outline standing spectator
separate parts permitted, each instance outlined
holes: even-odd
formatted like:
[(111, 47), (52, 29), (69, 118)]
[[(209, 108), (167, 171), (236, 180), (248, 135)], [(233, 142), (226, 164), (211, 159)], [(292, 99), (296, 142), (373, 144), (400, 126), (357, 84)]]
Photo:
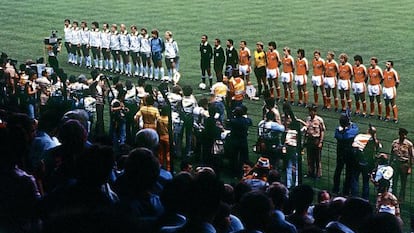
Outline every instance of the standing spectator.
[(138, 124), (141, 117), (142, 117), (143, 124), (143, 128), (150, 128), (156, 130), (156, 125), (157, 121), (156, 121), (159, 117), (160, 116), (159, 111), (156, 107), (153, 106), (155, 101), (154, 102), (154, 98), (150, 95), (145, 98), (145, 105), (141, 107), (134, 117), (134, 119)]
[(237, 68), (238, 63), (239, 63), (237, 50), (233, 47), (234, 42), (232, 39), (228, 39), (226, 42), (226, 67), (231, 66), (233, 70)]
[(294, 90), (292, 87), (294, 68), (294, 60), (292, 56), (291, 55), (291, 51), (289, 47), (284, 47), (283, 49), (284, 57), (282, 58), (283, 70), (281, 75), (284, 91), (284, 102), (288, 101), (289, 93), (290, 95), (290, 100), (291, 106), (294, 102)]
[[(109, 61), (110, 64), (109, 64), (112, 70), (112, 72), (118, 73), (122, 67), (120, 67), (121, 60), (120, 53), (121, 46), (120, 41), (120, 36), (117, 30), (117, 28), (118, 28), (116, 24), (112, 24), (111, 26), (110, 39), (110, 43), (109, 48), (111, 52), (112, 58), (114, 58)], [(115, 66), (114, 64), (115, 61)]]
[(96, 80), (91, 84), (90, 89), (94, 94), (94, 96), (96, 100), (96, 119), (95, 132), (95, 136), (100, 137), (104, 135), (105, 134), (104, 119), (104, 112), (105, 98), (107, 95), (108, 88), (105, 84), (106, 78), (103, 74), (97, 76)]
[(81, 23), (81, 28), (80, 32), (81, 38), (81, 45), (82, 57), (80, 57), (79, 67), (80, 66), (82, 65), (82, 61), (84, 58), (86, 68), (90, 68), (91, 66), (91, 59), (89, 54), (90, 50), (90, 44), (89, 46), (90, 40), (90, 32), (88, 28), (87, 27), (87, 22), (83, 21)]
[(381, 147), (380, 143), (376, 136), (376, 128), (371, 125), (365, 134), (358, 134), (355, 138), (352, 144), (355, 156), (357, 161), (356, 168), (353, 175), (352, 174), (351, 192), (353, 196), (359, 196), (359, 175), (362, 174), (363, 185), (362, 192), (362, 198), (369, 200), (369, 180), (371, 172), (373, 171), (375, 166), (374, 157)]
[(348, 116), (342, 114), (339, 119), (339, 126), (335, 130), (335, 137), (337, 141), (337, 151), (336, 166), (333, 181), (333, 193), (337, 194), (339, 193), (340, 179), (343, 168), (346, 167), (345, 174), (345, 180), (343, 185), (342, 194), (348, 196), (350, 192), (353, 174), (356, 172), (358, 162), (354, 155), (353, 147), (352, 145), (356, 136), (358, 135), (359, 131), (358, 126), (354, 123), (350, 122)]
[(157, 132), (159, 136), (160, 140), (159, 146), (158, 157), (161, 166), (165, 167), (168, 171), (172, 171), (171, 166), (170, 149), (169, 128), (168, 123), (169, 125), (170, 106), (166, 105), (161, 108), (160, 116), (157, 120)]
[(151, 62), (151, 47), (150, 40), (151, 40), (147, 32), (147, 28), (142, 28), (141, 31), (141, 47), (140, 52), (141, 60), (140, 69), (143, 70), (143, 78), (146, 79), (153, 79), (153, 72)]
[(153, 29), (151, 32), (150, 46), (151, 50), (151, 56), (154, 66), (154, 77), (153, 77), (156, 82), (159, 78), (159, 74), (163, 79), (164, 75), (164, 69), (162, 66), (162, 54), (165, 50), (165, 45), (163, 41), (159, 36), (159, 32), (157, 29)]
[(108, 71), (114, 67), (112, 67), (113, 63), (109, 61), (111, 61), (110, 41), (111, 36), (111, 32), (109, 29), (109, 25), (106, 23), (104, 23), (103, 26), (101, 33), (101, 46), (102, 56), (105, 63), (105, 70)]
[(398, 123), (398, 109), (396, 103), (396, 90), (398, 87), (400, 82), (400, 78), (397, 72), (393, 67), (393, 61), (387, 61), (386, 64), (386, 68), (383, 72), (383, 80), (384, 84), (383, 89), (383, 93), (385, 102), (386, 114), (385, 121), (390, 121), (390, 113), (392, 107), (393, 115), (393, 119), (394, 123)]
[(254, 62), (255, 60), (254, 70), (258, 85), (258, 92), (256, 96), (257, 97), (261, 96), (262, 94), (262, 90), (263, 86), (266, 92), (268, 89), (267, 81), (266, 76), (266, 55), (263, 49), (265, 45), (261, 42), (257, 42), (256, 45), (256, 49), (254, 53)]
[(129, 110), (125, 105), (125, 96), (126, 92), (123, 88), (122, 85), (118, 85), (120, 86), (117, 86), (118, 91), (119, 91), (117, 96), (111, 103), (111, 112), (112, 118), (111, 116), (114, 131), (112, 136), (115, 144), (122, 145), (126, 143), (126, 115)]
[(215, 105), (220, 116), (219, 118), (222, 123), (224, 122), (225, 114), (225, 108), (226, 108), (225, 104), (226, 96), (228, 91), (228, 87), (227, 85), (223, 83), (223, 78), (221, 77), (217, 77), (217, 81), (211, 88), (211, 94), (215, 96), (213, 96), (214, 99), (213, 104)]
[(383, 73), (381, 69), (377, 64), (378, 64), (378, 59), (375, 57), (371, 57), (370, 62), (370, 66), (368, 69), (368, 76), (369, 80), (368, 89), (368, 93), (370, 101), (370, 112), (369, 116), (373, 118), (375, 111), (375, 99), (377, 102), (378, 119), (382, 120), (382, 114), (381, 93), (381, 84), (383, 80)]
[(326, 95), (324, 87), (324, 75), (325, 63), (324, 59), (321, 58), (321, 55), (319, 50), (315, 50), (313, 54), (314, 58), (312, 62), (313, 67), (313, 71), (312, 82), (314, 93), (314, 103), (317, 107), (318, 105), (318, 101), (319, 97), (318, 92), (318, 87), (320, 90), (324, 101), (326, 99)]
[(307, 106), (308, 102), (308, 92), (306, 88), (307, 80), (307, 76), (309, 71), (309, 67), (308, 62), (305, 56), (305, 52), (304, 49), (298, 49), (297, 53), (296, 68), (295, 82), (298, 89), (299, 100), (298, 105), (299, 106)]
[(322, 118), (316, 114), (317, 109), (316, 105), (308, 107), (309, 111), (309, 116), (306, 120), (306, 135), (305, 133), (306, 140), (307, 154), (308, 166), (308, 170), (307, 177), (319, 178), (322, 176), (321, 163), (321, 152), (323, 144), (324, 136), (326, 128), (324, 122)]
[(214, 44), (214, 69), (216, 76), (216, 78), (223, 77), (223, 67), (225, 63), (225, 56), (224, 49), (221, 47), (221, 43), (220, 39), (216, 38)]
[(137, 90), (134, 84), (132, 84), (131, 80), (126, 80), (125, 83), (125, 92), (126, 90), (125, 99), (125, 105), (129, 110), (126, 114), (126, 135), (127, 139), (126, 139), (128, 144), (132, 145), (132, 144), (134, 140), (134, 135), (137, 130), (136, 124), (134, 122), (134, 114), (138, 111), (139, 105), (139, 101), (138, 97)]
[[(173, 38), (173, 35), (171, 31), (166, 31), (165, 34), (165, 61), (167, 69), (168, 75), (168, 80), (171, 84), (173, 80), (173, 78), (177, 71), (177, 65), (179, 50), (177, 43)], [(164, 76), (160, 77), (163, 78), (163, 77)]]
[(236, 107), (233, 112), (235, 117), (228, 120), (228, 126), (231, 131), (229, 138), (229, 145), (231, 160), (233, 174), (238, 177), (242, 174), (240, 170), (242, 166), (243, 161), (247, 161), (249, 159), (248, 152), (249, 150), (247, 136), (248, 138), (248, 128), (252, 125), (252, 121), (250, 118), (243, 116), (246, 114), (241, 107)]
[(407, 178), (409, 174), (411, 174), (412, 170), (412, 166), (414, 158), (413, 143), (407, 139), (408, 130), (401, 128), (399, 130), (399, 138), (394, 140), (391, 146), (391, 163), (394, 170), (395, 175), (394, 184), (394, 188), (397, 192), (398, 183), (398, 179), (402, 180), (401, 181), (401, 186), (399, 192), (398, 191), (400, 201), (404, 201), (405, 197), (405, 191), (407, 182)]
[(237, 107), (241, 107), (243, 104), (243, 100), (246, 92), (245, 89), (244, 81), (240, 76), (238, 70), (233, 70), (233, 74), (236, 76), (230, 78), (229, 83), (229, 97), (231, 98), (230, 109), (233, 110)]
[(348, 55), (344, 53), (341, 53), (339, 57), (340, 61), (339, 68), (339, 74), (338, 87), (340, 95), (341, 101), (342, 112), (346, 111), (346, 103), (348, 104), (348, 108), (351, 109), (352, 107), (352, 101), (350, 97), (351, 81), (354, 74), (353, 73), (353, 69), (352, 65), (348, 62)]
[(199, 49), (201, 58), (200, 61), (200, 66), (202, 77), (201, 76), (202, 82), (203, 83), (205, 83), (206, 79), (206, 73), (207, 73), (209, 80), (209, 84), (211, 88), (213, 86), (212, 81), (211, 64), (211, 60), (213, 57), (213, 50), (211, 46), (208, 42), (208, 36), (204, 34), (201, 38), (200, 48)]
[(324, 107), (324, 109), (330, 110), (331, 108), (331, 93), (334, 98), (334, 102), (335, 110), (336, 112), (338, 108), (337, 87), (337, 78), (339, 70), (338, 63), (334, 60), (335, 54), (332, 50), (327, 53), (327, 59), (325, 63), (324, 76), (324, 84), (326, 95)]
[(281, 93), (280, 94), (279, 77), (280, 73), (279, 72), (279, 68), (281, 60), (279, 54), (279, 53), (276, 49), (276, 41), (272, 41), (268, 43), (268, 50), (266, 53), (266, 75), (267, 79), (268, 79), (270, 92), (272, 97), (274, 97), (274, 90), (273, 86), (274, 84), (277, 93), (276, 100), (278, 102), (279, 102)]
[(101, 33), (99, 30), (99, 23), (95, 21), (96, 22), (92, 22), (91, 27), (90, 36), (89, 45), (91, 49), (93, 58), (94, 60), (94, 68), (97, 69), (103, 69), (103, 62), (101, 59), (101, 45), (102, 47)]
[(181, 101), (182, 113), (180, 117), (183, 121), (184, 125), (183, 129), (179, 143), (180, 144), (175, 146), (179, 147), (177, 149), (181, 148), (182, 141), (182, 137), (183, 137), (185, 132), (186, 141), (185, 154), (185, 155), (189, 157), (192, 153), (192, 139), (193, 123), (194, 121), (193, 116), (193, 112), (194, 108), (198, 106), (197, 101), (193, 94), (193, 90), (192, 90), (191, 86), (184, 86), (183, 89), (183, 97)]
[[(367, 108), (365, 96), (366, 88), (365, 82), (368, 80), (367, 71), (367, 70), (360, 55), (355, 55), (354, 57), (355, 65), (353, 66), (354, 80), (352, 87), (355, 98), (355, 104), (356, 106), (355, 115), (361, 115), (365, 117)], [(361, 104), (362, 102), (362, 114), (361, 114), (360, 110)]]

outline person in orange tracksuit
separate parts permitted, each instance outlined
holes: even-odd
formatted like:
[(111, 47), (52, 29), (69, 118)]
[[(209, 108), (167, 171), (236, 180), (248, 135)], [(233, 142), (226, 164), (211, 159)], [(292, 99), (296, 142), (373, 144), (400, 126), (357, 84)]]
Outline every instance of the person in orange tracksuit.
[(348, 55), (344, 53), (341, 53), (339, 57), (340, 61), (339, 68), (339, 74), (338, 87), (340, 95), (341, 101), (341, 105), (342, 111), (346, 111), (346, 101), (348, 106), (348, 107), (351, 111), (352, 105), (352, 101), (350, 97), (351, 82), (353, 75), (353, 69), (352, 65), (348, 62)]
[(312, 83), (313, 88), (314, 92), (314, 103), (317, 107), (319, 98), (318, 93), (318, 89), (319, 87), (322, 94), (324, 101), (326, 98), (326, 93), (324, 87), (324, 77), (325, 61), (319, 56), (321, 55), (319, 50), (315, 50), (314, 53), (314, 58), (312, 61), (313, 70)]
[(355, 65), (353, 67), (354, 77), (354, 81), (352, 85), (353, 92), (355, 97), (355, 101), (356, 109), (355, 114), (357, 115), (361, 115), (360, 108), (362, 102), (362, 116), (366, 117), (366, 112), (367, 108), (365, 96), (366, 89), (366, 85), (365, 84), (367, 80), (367, 70), (365, 66), (364, 64), (363, 66), (363, 60), (361, 56), (359, 55), (355, 55), (354, 58)]
[(325, 68), (324, 85), (326, 93), (326, 97), (324, 100), (324, 109), (330, 110), (331, 108), (331, 92), (334, 98), (335, 109), (337, 110), (338, 106), (337, 89), (337, 79), (339, 68), (337, 63), (334, 59), (335, 55), (335, 53), (331, 51), (329, 51), (327, 55), (327, 60), (325, 63)]
[(294, 69), (294, 60), (292, 56), (291, 55), (291, 51), (289, 47), (286, 47), (283, 49), (284, 55), (283, 59), (282, 57), (283, 70), (281, 76), (284, 89), (284, 102), (288, 101), (288, 97), (290, 92), (290, 101), (292, 105), (294, 102), (294, 89), (292, 88), (292, 84)]
[(386, 68), (383, 72), (383, 93), (385, 102), (386, 114), (385, 121), (390, 121), (390, 112), (392, 107), (393, 115), (393, 121), (398, 124), (398, 109), (395, 102), (396, 98), (396, 90), (398, 87), (400, 80), (399, 76), (397, 72), (393, 67), (393, 61), (387, 61), (386, 64)]
[(298, 49), (297, 53), (296, 68), (295, 82), (298, 90), (299, 99), (298, 104), (298, 106), (307, 106), (308, 102), (308, 92), (306, 88), (307, 79), (307, 75), (309, 71), (309, 67), (308, 62), (305, 56), (305, 52), (304, 49)]
[(377, 64), (378, 64), (378, 60), (375, 56), (370, 59), (370, 66), (368, 69), (368, 77), (369, 81), (368, 86), (368, 93), (370, 101), (370, 112), (369, 117), (373, 117), (375, 112), (375, 98), (377, 102), (378, 114), (378, 119), (382, 120), (382, 106), (381, 99), (382, 91), (381, 84), (383, 81), (383, 73), (381, 69)]
[(279, 101), (281, 96), (279, 82), (278, 83), (279, 75), (279, 68), (281, 59), (280, 58), (278, 51), (276, 50), (277, 46), (275, 41), (272, 41), (268, 43), (268, 50), (266, 53), (266, 75), (268, 80), (270, 91), (272, 96), (274, 96), (274, 90), (273, 85), (275, 86), (277, 94), (276, 99), (277, 103)]
[(170, 106), (166, 105), (167, 106), (163, 106), (161, 110), (160, 115), (157, 119), (157, 132), (160, 138), (159, 145), (158, 158), (161, 165), (162, 166), (166, 168), (166, 170), (171, 171), (171, 163), (170, 150), (169, 129), (169, 116)]

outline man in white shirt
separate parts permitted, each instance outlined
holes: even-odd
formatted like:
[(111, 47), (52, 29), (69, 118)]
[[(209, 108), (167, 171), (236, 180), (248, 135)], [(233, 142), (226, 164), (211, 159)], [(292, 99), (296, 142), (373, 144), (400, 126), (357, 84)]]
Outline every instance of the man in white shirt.
[(176, 72), (176, 62), (178, 51), (179, 53), (177, 42), (173, 39), (173, 35), (171, 31), (166, 31), (165, 34), (165, 61), (167, 68), (169, 80), (167, 81), (172, 82), (172, 78), (173, 76)]

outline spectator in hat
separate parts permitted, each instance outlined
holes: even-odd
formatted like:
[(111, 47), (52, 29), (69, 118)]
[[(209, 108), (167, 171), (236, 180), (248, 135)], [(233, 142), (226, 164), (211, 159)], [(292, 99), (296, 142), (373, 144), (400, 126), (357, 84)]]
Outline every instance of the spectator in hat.
[(267, 181), (267, 177), (269, 172), (271, 168), (270, 161), (269, 159), (264, 157), (260, 157), (257, 162), (255, 166), (251, 169), (247, 175), (242, 178), (242, 180), (252, 188), (252, 190), (260, 190), (264, 191), (268, 184)]

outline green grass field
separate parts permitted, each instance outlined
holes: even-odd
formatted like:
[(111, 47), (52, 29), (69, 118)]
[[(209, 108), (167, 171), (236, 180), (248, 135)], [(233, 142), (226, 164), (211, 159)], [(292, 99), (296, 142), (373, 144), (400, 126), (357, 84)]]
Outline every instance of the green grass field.
[[(343, 1), (328, 0), (318, 1), (282, 1), (258, 0), (254, 2), (248, 1), (217, 1), (186, 0), (172, 1), (167, 0), (149, 1), (135, 1), (129, 0), (111, 1), (107, 0), (97, 1), (59, 1), (53, 2), (41, 0), (23, 1), (5, 1), (0, 6), (1, 15), (0, 19), (3, 23), (0, 39), (0, 50), (21, 62), (43, 56), (43, 38), (49, 36), (52, 30), (57, 30), (62, 37), (64, 19), (94, 21), (131, 25), (135, 23), (138, 27), (157, 28), (162, 32), (168, 30), (172, 31), (180, 49), (180, 62), (181, 84), (190, 84), (195, 88), (200, 80), (198, 45), (202, 34), (207, 34), (212, 42), (215, 37), (224, 41), (229, 38), (234, 39), (236, 49), (240, 40), (246, 40), (249, 48), (253, 51), (257, 41), (267, 42), (273, 40), (277, 41), (279, 53), (284, 46), (290, 46), (294, 57), (298, 48), (304, 48), (309, 62), (314, 49), (319, 49), (325, 58), (327, 50), (332, 50), (338, 55), (343, 52), (347, 53), (351, 58), (357, 54), (361, 55), (368, 67), (370, 56), (379, 57), (379, 64), (383, 69), (386, 60), (393, 60), (395, 69), (399, 72), (401, 79), (397, 100), (400, 121), (398, 124), (382, 122), (375, 119), (353, 118), (364, 132), (368, 127), (368, 123), (372, 123), (378, 129), (378, 137), (383, 143), (383, 151), (389, 152), (391, 141), (398, 136), (398, 127), (406, 127), (409, 131), (409, 137), (414, 134), (412, 120), (414, 116), (413, 103), (414, 93), (411, 89), (414, 83), (410, 76), (414, 71), (410, 52), (414, 50), (414, 31), (409, 26), (414, 19), (411, 11), (414, 7), (414, 2), (409, 0), (393, 1), (377, 0), (355, 1), (357, 0)], [(331, 188), (333, 171), (335, 166), (335, 141), (332, 135), (338, 122), (338, 113), (320, 111), (320, 115), (325, 119), (327, 128), (326, 143), (323, 153), (323, 164), (324, 174), (321, 180), (311, 184), (317, 188)], [(411, 195), (407, 197), (402, 209), (407, 227), (408, 221), (409, 207), (414, 205), (413, 179), (410, 175), (410, 182), (407, 188), (411, 190)], [(258, 110), (262, 105), (261, 101), (257, 102), (245, 101), (255, 125), (259, 120)], [(90, 71), (70, 66), (65, 65), (66, 52), (60, 54), (60, 63), (67, 73), (76, 75)], [(304, 108), (292, 108), (301, 119), (308, 113)], [(251, 127), (250, 145), (255, 141), (256, 127)], [(313, 92), (308, 85), (311, 97)], [(251, 154), (252, 160), (257, 155)]]

